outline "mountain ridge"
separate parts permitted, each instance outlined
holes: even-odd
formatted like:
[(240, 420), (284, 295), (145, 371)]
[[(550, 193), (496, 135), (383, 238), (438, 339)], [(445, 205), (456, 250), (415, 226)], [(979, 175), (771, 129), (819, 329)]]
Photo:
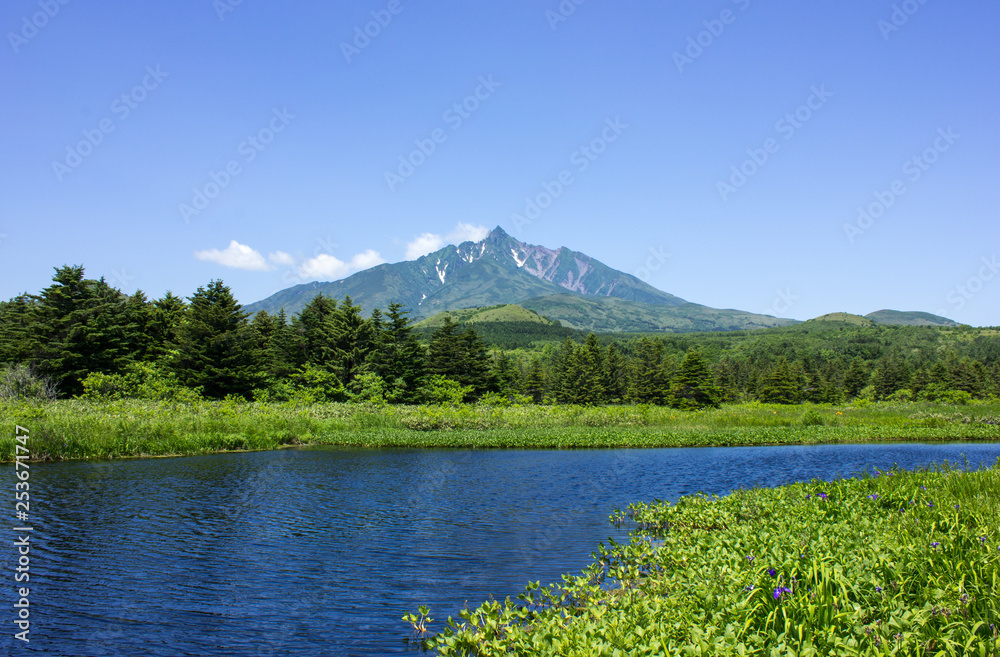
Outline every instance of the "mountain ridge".
[[(601, 327), (605, 330), (665, 330), (727, 330), (784, 325), (795, 321), (736, 310), (721, 311), (692, 303), (654, 287), (632, 275), (614, 269), (586, 254), (564, 247), (556, 249), (520, 242), (498, 226), (481, 241), (449, 245), (414, 260), (381, 264), (337, 281), (305, 283), (291, 287), (244, 307), (248, 312), (285, 310), (289, 315), (299, 311), (317, 294), (339, 299), (349, 295), (366, 313), (377, 307), (383, 309), (391, 302), (401, 303), (418, 321), (443, 311), (535, 301), (535, 305), (554, 309), (555, 313), (529, 308), (571, 326)], [(575, 302), (601, 316), (590, 321), (571, 308)], [(644, 319), (632, 322), (630, 315)]]

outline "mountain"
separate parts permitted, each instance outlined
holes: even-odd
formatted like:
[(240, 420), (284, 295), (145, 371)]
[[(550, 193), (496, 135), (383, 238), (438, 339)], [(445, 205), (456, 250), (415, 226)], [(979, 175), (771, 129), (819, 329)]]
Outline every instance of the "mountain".
[(864, 317), (885, 325), (916, 326), (937, 326), (956, 327), (962, 325), (948, 318), (928, 313), (913, 311), (880, 310), (869, 314)]
[(826, 314), (806, 321), (804, 324), (827, 323), (837, 323), (855, 326), (866, 327), (871, 327), (875, 325), (875, 321), (864, 316), (843, 312), (835, 312)]
[[(282, 308), (290, 315), (298, 312), (318, 293), (338, 299), (348, 295), (367, 312), (395, 301), (405, 306), (416, 320), (442, 312), (463, 308), (517, 304), (575, 327), (624, 331), (669, 330), (726, 330), (730, 328), (756, 328), (789, 324), (790, 320), (732, 310), (721, 311), (690, 303), (651, 286), (632, 275), (618, 271), (589, 256), (563, 247), (555, 250), (518, 241), (497, 226), (483, 241), (450, 245), (415, 260), (376, 266), (338, 281), (312, 283), (294, 286), (244, 308), (251, 313), (262, 309), (274, 314)], [(587, 313), (597, 313), (588, 320)]]

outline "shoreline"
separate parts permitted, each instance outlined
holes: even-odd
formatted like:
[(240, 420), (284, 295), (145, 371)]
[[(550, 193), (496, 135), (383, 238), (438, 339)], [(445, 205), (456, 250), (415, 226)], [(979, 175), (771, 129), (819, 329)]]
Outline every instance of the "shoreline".
[[(253, 403), (211, 402), (184, 404), (126, 401), (100, 403), (71, 400), (37, 404), (0, 404), (0, 418), (9, 426), (20, 425), (30, 430), (30, 461), (103, 460), (122, 458), (155, 458), (321, 446), (367, 448), (486, 449), (582, 449), (692, 447), (717, 447), (918, 442), (1000, 442), (1000, 402), (992, 401), (953, 406), (923, 402), (835, 406), (821, 405), (781, 406), (752, 403), (725, 405), (719, 409), (686, 413), (663, 407), (627, 406), (584, 407), (562, 406), (371, 406), (344, 404), (301, 406)], [(0, 437), (0, 462), (14, 462), (13, 434)]]

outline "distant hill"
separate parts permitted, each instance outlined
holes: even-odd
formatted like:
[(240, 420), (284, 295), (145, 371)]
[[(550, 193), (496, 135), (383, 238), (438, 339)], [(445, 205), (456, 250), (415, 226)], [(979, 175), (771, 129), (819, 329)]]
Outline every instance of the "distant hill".
[(244, 308), (250, 312), (265, 310), (274, 314), (283, 308), (290, 315), (300, 311), (318, 293), (338, 299), (348, 295), (368, 313), (376, 307), (384, 309), (391, 301), (403, 304), (417, 320), (445, 311), (516, 304), (558, 320), (570, 327), (598, 331), (673, 331), (728, 330), (786, 325), (793, 321), (735, 310), (718, 310), (695, 304), (655, 288), (636, 277), (614, 269), (585, 254), (565, 248), (555, 249), (519, 242), (497, 226), (483, 241), (450, 245), (415, 260), (376, 266), (338, 281), (309, 283), (288, 288)]
[(941, 326), (954, 327), (961, 326), (961, 324), (945, 317), (923, 312), (910, 311), (880, 310), (869, 314), (864, 317), (885, 325), (914, 326)]
[(629, 332), (667, 332), (732, 331), (790, 325), (798, 323), (794, 320), (782, 319), (736, 310), (721, 310), (687, 302), (673, 306), (662, 306), (612, 298), (581, 298), (575, 295), (559, 294), (524, 300), (521, 305), (542, 315), (561, 321), (564, 325), (584, 331), (600, 333)]
[(876, 325), (873, 320), (863, 316), (844, 312), (837, 312), (823, 315), (806, 321), (805, 324), (826, 323), (839, 323), (857, 326), (867, 327)]
[(442, 312), (415, 324), (414, 328), (418, 335), (425, 339), (429, 338), (432, 333), (443, 325), (447, 316), (462, 327), (471, 326), (487, 344), (508, 349), (536, 346), (545, 342), (560, 342), (568, 337), (580, 340), (586, 335), (582, 332), (564, 326), (560, 323), (517, 305), (506, 304), (491, 307), (466, 309)]

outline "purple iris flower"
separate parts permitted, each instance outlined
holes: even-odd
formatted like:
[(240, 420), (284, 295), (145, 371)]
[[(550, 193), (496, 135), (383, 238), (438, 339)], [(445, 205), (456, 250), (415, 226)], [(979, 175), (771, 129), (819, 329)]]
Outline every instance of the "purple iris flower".
[(820, 498), (825, 500), (829, 498), (825, 492), (822, 492), (818, 494)]
[(933, 548), (937, 548), (940, 544), (939, 542), (933, 542), (929, 545)]
[(771, 568), (767, 571), (772, 578), (776, 577), (777, 573), (775, 569)]
[(779, 587), (774, 589), (773, 596), (775, 600), (779, 600), (782, 596), (782, 595), (787, 593), (789, 594), (791, 593), (791, 589), (783, 587)]

